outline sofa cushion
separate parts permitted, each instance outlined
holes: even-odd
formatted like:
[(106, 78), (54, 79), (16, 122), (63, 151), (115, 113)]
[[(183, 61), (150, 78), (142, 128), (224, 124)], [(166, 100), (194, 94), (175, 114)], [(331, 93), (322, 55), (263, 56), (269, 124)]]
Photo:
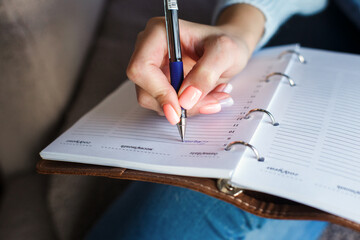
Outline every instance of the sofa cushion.
[(49, 132), (55, 128), (72, 94), (82, 65), (102, 9), (103, 0), (3, 0), (0, 3), (0, 92), (0, 160), (1, 170), (5, 177), (25, 171), (35, 170), (35, 164), (38, 159), (38, 152), (49, 142)]
[(8, 179), (6, 187), (4, 190), (4, 195), (1, 201), (0, 210), (0, 239), (23, 240), (23, 239), (34, 240), (42, 240), (55, 239), (55, 235), (50, 215), (47, 207), (46, 194), (46, 187), (45, 180), (47, 176), (38, 175), (34, 172), (29, 174), (23, 175)]

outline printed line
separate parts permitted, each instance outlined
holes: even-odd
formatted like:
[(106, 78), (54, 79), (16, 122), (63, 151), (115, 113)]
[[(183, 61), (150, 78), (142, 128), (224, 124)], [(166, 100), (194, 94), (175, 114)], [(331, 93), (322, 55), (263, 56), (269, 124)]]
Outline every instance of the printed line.
[(328, 165), (321, 163), (316, 164), (327, 169), (329, 169), (342, 173), (349, 175), (350, 175), (359, 179), (360, 181), (360, 176), (358, 175), (347, 171), (341, 170), (337, 168), (332, 167)]
[[(317, 125), (313, 126), (315, 125), (305, 124), (303, 123), (305, 122), (298, 122), (290, 120), (290, 121), (285, 119), (281, 122), (288, 123), (290, 124), (288, 125), (296, 125), (298, 127), (302, 127), (304, 126), (310, 128), (315, 128), (315, 130), (318, 130), (320, 127)], [(291, 124), (292, 123), (294, 124)]]
[[(350, 138), (336, 134), (330, 133), (332, 132), (327, 132), (327, 135), (331, 135), (329, 136), (326, 136), (331, 139), (336, 139), (342, 142), (338, 142), (340, 143), (343, 142), (348, 144), (351, 145), (355, 145), (359, 142), (358, 141), (353, 139), (354, 138)], [(360, 148), (356, 148), (353, 146), (354, 149), (360, 150)], [(330, 136), (333, 136), (337, 137), (337, 138), (331, 137)], [(349, 141), (345, 141), (347, 140), (351, 140)], [(338, 139), (341, 138), (343, 139)], [(346, 140), (344, 140), (345, 138)]]
[(303, 112), (310, 113), (314, 114), (314, 115), (323, 113), (323, 112), (318, 110), (314, 110), (310, 109), (305, 106), (301, 105), (298, 105), (295, 107), (290, 103), (288, 108), (287, 108), (286, 112), (290, 110), (288, 109), (291, 109), (295, 111), (299, 114)]
[[(335, 108), (336, 112), (340, 113), (338, 115), (344, 116), (351, 117), (351, 120), (356, 119), (360, 119), (360, 117), (355, 114), (357, 114), (356, 109), (352, 108), (354, 109), (345, 109), (344, 106), (339, 106)], [(341, 119), (344, 117), (339, 118)]]
[(315, 144), (317, 143), (317, 141), (312, 139), (315, 139), (312, 137), (306, 137), (311, 139), (311, 140), (307, 140), (309, 139), (298, 137), (302, 135), (298, 134), (295, 135), (293, 134), (288, 135), (290, 134), (285, 134), (280, 132), (279, 130), (277, 136), (280, 136), (289, 137), (290, 140), (291, 138), (291, 140), (295, 138), (299, 140), (304, 140), (302, 141), (309, 142)]
[[(150, 140), (154, 142), (168, 143), (166, 144), (177, 145), (185, 145), (202, 146), (217, 146), (217, 147), (221, 146), (221, 144), (209, 143), (209, 142), (205, 144), (190, 143), (182, 142), (176, 138), (177, 139), (174, 138), (174, 139), (161, 140), (155, 139)], [(122, 139), (126, 141), (128, 139), (139, 140), (143, 140), (145, 139), (133, 137), (130, 136), (125, 138), (117, 136), (108, 136), (112, 138)], [(174, 142), (175, 141), (177, 142)]]
[(327, 169), (321, 168), (314, 168), (317, 170), (321, 172), (324, 172), (332, 175), (333, 177), (333, 175), (344, 178), (357, 182), (359, 181), (359, 179), (355, 179), (350, 177), (339, 174), (336, 172), (331, 171)]
[[(288, 141), (281, 141), (280, 139), (280, 141), (277, 139), (275, 139), (272, 141), (282, 144), (290, 145), (292, 143)], [(304, 149), (312, 151), (314, 150), (314, 148), (310, 148), (302, 146), (296, 145), (295, 147), (298, 149)], [(289, 146), (288, 148), (290, 149)], [(294, 146), (293, 144), (292, 146)]]
[(340, 133), (344, 133), (345, 134), (347, 132), (351, 133), (355, 133), (360, 134), (360, 131), (355, 130), (357, 129), (352, 129), (350, 125), (349, 128), (345, 129), (347, 128), (343, 128), (338, 126), (332, 126), (335, 124), (329, 124), (329, 129), (331, 129), (331, 131), (336, 131), (332, 129), (335, 129), (340, 130)]
[(287, 119), (294, 120), (304, 123), (313, 123), (318, 125), (322, 125), (322, 124), (324, 120), (320, 118), (312, 118), (308, 117), (304, 118), (303, 116), (288, 115), (284, 118)]
[[(284, 123), (281, 123), (280, 128), (283, 129), (281, 128), (297, 131), (299, 131), (299, 126), (297, 125), (288, 124)], [(307, 128), (303, 126), (301, 126), (301, 132), (312, 134), (314, 134), (319, 135), (317, 134), (321, 132), (321, 131), (317, 129), (313, 129)], [(312, 131), (311, 132), (305, 131), (304, 132), (304, 128), (306, 130)], [(313, 133), (314, 132), (316, 133)]]
[[(274, 146), (273, 145), (270, 149), (270, 151), (273, 150), (275, 151), (279, 151), (291, 154), (294, 155), (295, 153), (297, 157), (298, 156), (306, 158), (310, 158), (312, 157), (312, 153), (304, 152), (304, 151), (292, 148), (291, 150), (294, 150), (290, 152), (291, 151), (285, 151), (290, 149), (287, 147), (280, 147), (281, 149), (278, 148)], [(300, 153), (308, 153), (309, 155), (307, 156), (299, 154)]]
[(74, 129), (73, 132), (76, 133), (91, 134), (105, 134), (109, 132), (110, 131), (85, 131)]
[(106, 128), (99, 128), (93, 127), (95, 128), (88, 127), (84, 127), (78, 126), (80, 127), (76, 127), (76, 129), (85, 130), (85, 131), (88, 130), (93, 130), (106, 131), (110, 130), (114, 127), (113, 126)]
[(331, 125), (335, 125), (334, 129), (335, 128), (339, 127), (337, 126), (343, 127), (347, 129), (354, 130), (360, 132), (360, 128), (356, 128), (355, 126), (351, 125), (343, 125), (341, 121), (338, 120), (340, 119), (331, 119), (330, 121)]
[(279, 161), (286, 162), (297, 165), (305, 167), (308, 167), (308, 165), (299, 163), (300, 162), (294, 162), (287, 159), (275, 158), (273, 158), (269, 156), (269, 158), (273, 161)]
[[(166, 137), (170, 137), (178, 139), (179, 137), (179, 136), (175, 134), (173, 135), (162, 134), (154, 135), (142, 134), (126, 133), (116, 134), (112, 133), (112, 135), (121, 136), (136, 136), (145, 138), (146, 137), (152, 139), (156, 138), (165, 139)], [(192, 139), (196, 140), (207, 141), (209, 142), (213, 140), (225, 140), (224, 138), (220, 137), (212, 137), (211, 140), (208, 140), (208, 138), (200, 138), (199, 140), (198, 136), (196, 136), (188, 135), (187, 138), (188, 140)]]
[(334, 117), (336, 116), (332, 117), (331, 116), (331, 120), (335, 120), (339, 122), (339, 121), (343, 123), (347, 123), (346, 124), (359, 126), (360, 125), (360, 121), (356, 121), (355, 119), (341, 118), (340, 117), (338, 114), (335, 119)]
[[(313, 139), (316, 138), (316, 139), (318, 138), (318, 134), (312, 133), (311, 133), (304, 131), (301, 129), (301, 134), (299, 133), (299, 129), (294, 130), (294, 129), (281, 128), (277, 131), (280, 133), (282, 132), (292, 134), (292, 135), (296, 134), (296, 136), (300, 136), (309, 137)], [(309, 135), (304, 135), (307, 134)]]
[[(351, 166), (352, 168), (349, 169), (350, 170), (359, 171), (354, 169), (355, 168), (359, 168), (360, 170), (360, 166), (355, 165), (347, 163), (347, 162), (340, 161), (337, 159), (335, 159), (331, 157), (320, 156), (320, 158), (319, 160), (319, 161), (326, 162), (330, 164), (331, 164), (341, 167), (348, 169), (348, 168), (347, 168), (343, 165)], [(335, 164), (337, 163), (341, 163), (339, 164), (343, 163), (344, 165)], [(333, 163), (333, 162), (337, 162), (335, 163)], [(321, 159), (322, 159), (324, 160), (320, 160)]]
[[(357, 155), (360, 153), (353, 151), (351, 150), (354, 149), (350, 146), (344, 145), (339, 145), (339, 143), (338, 142), (334, 142), (332, 141), (326, 140), (326, 142), (322, 144), (325, 146), (326, 146), (342, 150), (353, 153)], [(347, 147), (351, 149), (349, 149), (343, 148), (343, 147)]]
[(297, 160), (301, 162), (310, 163), (311, 161), (300, 159), (302, 158), (298, 158), (293, 156), (295, 154), (290, 155), (292, 156), (276, 153), (272, 152), (268, 152), (270, 153), (270, 156), (272, 156), (276, 158), (275, 156), (283, 157), (291, 159)]
[(310, 95), (306, 96), (298, 94), (294, 94), (293, 98), (292, 96), (292, 100), (293, 102), (296, 98), (297, 103), (299, 101), (305, 105), (313, 105), (315, 102), (318, 105), (324, 106), (328, 103), (324, 97)]
[(298, 109), (302, 108), (303, 110), (304, 112), (304, 110), (308, 111), (323, 112), (323, 109), (327, 106), (325, 105), (321, 106), (315, 105), (317, 106), (311, 105), (311, 107), (310, 108), (310, 104), (304, 104), (301, 102), (297, 102), (299, 101), (292, 100), (291, 102), (290, 100), (290, 105), (295, 108)]
[[(338, 151), (333, 148), (331, 148), (323, 147), (322, 149), (327, 151), (321, 151), (322, 153), (327, 155), (339, 157), (339, 158), (349, 157), (352, 159), (351, 161), (353, 161), (354, 158), (355, 159), (359, 159), (359, 156), (355, 156), (347, 153)], [(336, 153), (338, 154), (333, 154)], [(339, 154), (341, 155), (336, 155)], [(348, 159), (350, 158), (346, 158)]]
[(285, 111), (289, 114), (290, 113), (291, 115), (295, 115), (299, 116), (300, 115), (307, 118), (308, 117), (323, 117), (323, 112), (316, 112), (315, 114), (313, 113), (304, 112), (304, 111), (300, 113), (300, 112), (296, 110), (298, 109), (291, 108), (289, 108)]
[(89, 136), (100, 137), (98, 136), (103, 137), (106, 135), (94, 134), (88, 134), (78, 133), (74, 134), (76, 133), (71, 133), (71, 135), (76, 136)]
[(294, 149), (293, 147), (286, 145), (288, 146), (284, 147), (281, 145), (272, 145), (271, 148), (275, 148), (276, 147), (285, 149), (294, 151), (295, 153), (295, 151), (303, 153), (308, 153), (306, 154), (313, 155), (314, 153), (312, 151), (310, 152), (303, 151), (305, 150), (303, 148), (299, 149), (295, 147)]
[[(360, 136), (358, 135), (354, 135), (349, 133), (345, 133), (340, 131), (337, 131), (337, 129), (331, 129), (331, 132), (333, 132), (341, 134), (347, 134), (345, 135), (353, 138), (360, 139)], [(333, 133), (328, 133), (331, 134)]]

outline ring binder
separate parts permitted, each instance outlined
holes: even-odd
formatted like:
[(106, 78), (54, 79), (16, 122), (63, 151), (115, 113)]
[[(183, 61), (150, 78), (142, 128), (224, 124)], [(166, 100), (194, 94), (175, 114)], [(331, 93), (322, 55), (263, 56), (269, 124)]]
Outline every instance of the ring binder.
[[(40, 153), (42, 158), (54, 160), (41, 160), (37, 166), (38, 173), (47, 174), (68, 174), (97, 176), (160, 183), (183, 187), (198, 191), (227, 202), (253, 214), (271, 218), (327, 221), (360, 230), (359, 187), (360, 178), (357, 171), (348, 164), (360, 151), (357, 147), (356, 134), (349, 135), (348, 132), (360, 126), (353, 118), (360, 117), (360, 108), (356, 106), (350, 111), (342, 112), (341, 118), (345, 123), (339, 126), (338, 113), (330, 110), (336, 108), (343, 109), (350, 102), (356, 101), (356, 93), (360, 91), (360, 85), (355, 83), (360, 69), (348, 64), (360, 62), (360, 56), (320, 51), (311, 49), (299, 50), (295, 47), (271, 48), (253, 58), (250, 66), (234, 78), (234, 92), (240, 96), (235, 109), (217, 117), (195, 121), (193, 127), (196, 131), (197, 139), (186, 144), (176, 141), (176, 134), (171, 127), (161, 123), (149, 125), (147, 120), (157, 121), (157, 116), (139, 107), (133, 92), (134, 84), (128, 80), (95, 109), (90, 112)], [(315, 114), (319, 108), (325, 110), (318, 116), (332, 120), (325, 125), (320, 121), (312, 121), (302, 125), (303, 118), (309, 111)], [(240, 146), (228, 143), (237, 140), (243, 140), (254, 145), (267, 162), (259, 163), (253, 152), (244, 145)], [(287, 87), (288, 81), (280, 76), (269, 78), (270, 82), (266, 83), (265, 76), (272, 72), (281, 72), (293, 77), (297, 85), (293, 88)], [(280, 61), (278, 55), (288, 49), (295, 49), (306, 56), (308, 61), (306, 65), (299, 63), (296, 55), (284, 55)], [(269, 110), (281, 124), (278, 129), (272, 127), (270, 118), (262, 113), (248, 113), (258, 107)], [(339, 78), (318, 78), (319, 74), (331, 75), (335, 67)], [(298, 101), (308, 97), (309, 93), (317, 96), (317, 101)], [(343, 87), (335, 89), (322, 87), (327, 84)], [(307, 81), (303, 81), (294, 74), (306, 76)], [(289, 125), (280, 118), (280, 114), (289, 120)], [(289, 139), (295, 139), (297, 143), (290, 146)], [(265, 106), (276, 106), (283, 105), (276, 110)], [(218, 122), (224, 123), (224, 128), (219, 128)], [(287, 189), (296, 189), (297, 195)], [(348, 154), (349, 147), (353, 150), (353, 154)], [(238, 161), (244, 151), (246, 156)], [(348, 74), (349, 69), (353, 70), (355, 74)], [(248, 114), (250, 120), (243, 119)], [(331, 61), (320, 61), (324, 59), (331, 59)], [(319, 194), (313, 196), (313, 191)], [(305, 67), (314, 64), (311, 68)]]
[(289, 83), (291, 87), (296, 85), (294, 81), (287, 75), (283, 73), (279, 72), (273, 72), (269, 74), (266, 77), (265, 82), (269, 82), (270, 80), (269, 78), (276, 75), (282, 76), (288, 79)]
[(218, 190), (226, 194), (231, 195), (235, 197), (236, 197), (242, 193), (243, 193), (243, 189), (242, 189), (235, 187), (234, 187), (230, 184), (228, 179), (218, 179), (217, 182), (217, 186)]
[(233, 145), (237, 145), (238, 144), (243, 145), (252, 149), (252, 150), (256, 156), (256, 157), (259, 162), (263, 162), (265, 160), (263, 156), (262, 158), (256, 148), (252, 145), (246, 142), (242, 141), (234, 141), (230, 143), (226, 146), (225, 150), (228, 151), (230, 151)]
[[(228, 179), (218, 179), (217, 183), (217, 187), (219, 190), (220, 191), (226, 194), (231, 195), (235, 197), (237, 196), (243, 192), (243, 189), (238, 188), (233, 186), (230, 184)], [(246, 142), (242, 141), (235, 141), (228, 144), (225, 149), (226, 151), (230, 151), (232, 146), (238, 144), (240, 144), (251, 148), (254, 153), (255, 154), (258, 161), (263, 162), (264, 160), (264, 158), (260, 156), (256, 148), (252, 145)]]
[(264, 109), (256, 108), (255, 109), (251, 109), (245, 116), (244, 118), (247, 119), (251, 118), (250, 117), (249, 115), (254, 112), (262, 112), (268, 115), (271, 120), (273, 126), (277, 126), (279, 125), (278, 121), (277, 123), (273, 115), (268, 111)]
[(286, 50), (279, 54), (278, 58), (281, 59), (284, 55), (289, 54), (293, 54), (297, 55), (297, 57), (300, 63), (304, 64), (308, 63), (307, 62), (303, 56), (298, 52), (294, 50)]

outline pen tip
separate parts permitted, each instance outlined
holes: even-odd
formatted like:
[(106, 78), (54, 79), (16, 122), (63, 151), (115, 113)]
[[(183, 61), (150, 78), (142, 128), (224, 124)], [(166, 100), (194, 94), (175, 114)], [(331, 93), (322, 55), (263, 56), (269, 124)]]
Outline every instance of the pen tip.
[(181, 139), (182, 142), (185, 142), (185, 128), (186, 130), (185, 124), (177, 124), (178, 129)]

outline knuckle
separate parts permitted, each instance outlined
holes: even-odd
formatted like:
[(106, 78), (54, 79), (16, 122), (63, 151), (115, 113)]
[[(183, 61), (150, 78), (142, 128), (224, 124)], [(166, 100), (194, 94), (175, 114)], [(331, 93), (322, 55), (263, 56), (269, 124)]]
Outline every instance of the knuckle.
[(144, 108), (150, 108), (151, 104), (151, 97), (145, 94), (138, 94), (137, 96), (137, 100), (139, 105)]
[(200, 66), (202, 67), (198, 67), (197, 71), (197, 75), (196, 78), (200, 80), (204, 86), (209, 86), (209, 87), (214, 85), (217, 80), (217, 74), (214, 70), (209, 68), (205, 66)]
[(217, 44), (221, 49), (225, 50), (229, 50), (234, 49), (235, 46), (236, 48), (236, 44), (235, 42), (230, 36), (226, 35), (219, 35), (216, 40)]
[(143, 69), (142, 64), (138, 63), (140, 62), (135, 61), (131, 61), (128, 66), (126, 70), (126, 73), (129, 79), (134, 82), (137, 82), (141, 77), (142, 69), (141, 71), (142, 67)]
[(153, 27), (162, 26), (164, 23), (164, 19), (161, 17), (153, 17), (149, 19), (146, 25), (147, 30), (148, 28), (152, 29)]
[(168, 97), (171, 93), (171, 90), (169, 89), (160, 89), (160, 90), (154, 93), (154, 97), (157, 101), (159, 103), (163, 103)]

